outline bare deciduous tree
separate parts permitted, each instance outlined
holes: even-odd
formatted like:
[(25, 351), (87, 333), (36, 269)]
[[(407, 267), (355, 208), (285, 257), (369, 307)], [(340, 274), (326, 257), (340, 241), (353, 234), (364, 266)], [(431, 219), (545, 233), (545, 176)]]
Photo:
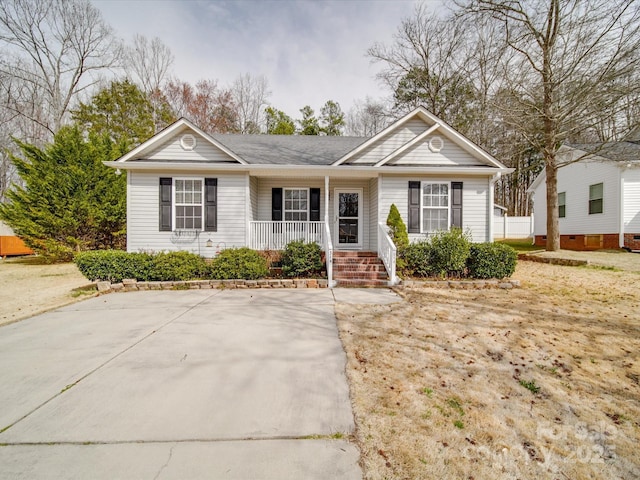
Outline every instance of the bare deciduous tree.
[(367, 96), (364, 100), (356, 100), (346, 116), (346, 135), (371, 137), (390, 124), (393, 119), (388, 112), (388, 107), (381, 101), (375, 100)]
[(11, 80), (2, 84), (3, 107), (45, 129), (51, 135), (59, 129), (78, 94), (92, 86), (96, 80), (96, 75), (113, 66), (119, 58), (120, 46), (113, 36), (111, 28), (104, 22), (98, 9), (86, 0), (10, 0), (0, 2), (0, 43), (4, 48), (0, 66), (2, 77)]
[(168, 46), (162, 42), (161, 38), (156, 37), (151, 40), (142, 35), (136, 34), (133, 39), (133, 43), (124, 47), (124, 67), (127, 74), (131, 80), (139, 84), (143, 91), (149, 94), (161, 89), (162, 86), (167, 79), (174, 61), (174, 56)]
[(269, 90), (267, 78), (264, 75), (256, 76), (247, 73), (238, 77), (233, 83), (231, 90), (236, 110), (238, 124), (237, 127), (238, 131), (243, 134), (251, 134), (260, 133), (263, 122), (263, 118), (264, 108), (267, 104), (267, 100), (271, 93)]
[(467, 100), (459, 93), (468, 86), (469, 78), (461, 73), (466, 62), (464, 44), (466, 32), (461, 22), (454, 21), (450, 18), (442, 18), (436, 13), (429, 12), (427, 4), (419, 4), (416, 8), (413, 16), (402, 21), (391, 45), (375, 44), (366, 52), (374, 61), (382, 61), (386, 67), (377, 75), (395, 94), (396, 108), (402, 113), (412, 110), (419, 105), (423, 105), (433, 113), (452, 124), (456, 123), (452, 117), (467, 107)]
[[(585, 0), (580, 2), (563, 0), (472, 0), (461, 3), (468, 14), (492, 18), (503, 25), (506, 43), (514, 54), (507, 71), (513, 100), (512, 105), (518, 104), (520, 112), (518, 129), (543, 155), (546, 173), (547, 193), (547, 250), (558, 250), (560, 246), (558, 222), (557, 171), (562, 165), (558, 159), (557, 152), (560, 145), (568, 139), (620, 113), (617, 109), (603, 110), (602, 105), (614, 106), (620, 99), (640, 90), (640, 84), (634, 83), (625, 88), (612, 88), (617, 81), (632, 74), (640, 64), (640, 5), (633, 0)], [(531, 123), (538, 125), (541, 136), (531, 135)]]

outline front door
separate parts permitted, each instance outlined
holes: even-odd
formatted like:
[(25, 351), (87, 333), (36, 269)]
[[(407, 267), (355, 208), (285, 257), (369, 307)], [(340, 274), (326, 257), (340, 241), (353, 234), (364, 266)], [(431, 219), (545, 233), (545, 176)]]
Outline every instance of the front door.
[(335, 244), (338, 249), (345, 249), (349, 248), (358, 249), (362, 248), (362, 189), (335, 189), (335, 193), (334, 197), (335, 201), (334, 208), (336, 218), (336, 222), (334, 230), (335, 234)]

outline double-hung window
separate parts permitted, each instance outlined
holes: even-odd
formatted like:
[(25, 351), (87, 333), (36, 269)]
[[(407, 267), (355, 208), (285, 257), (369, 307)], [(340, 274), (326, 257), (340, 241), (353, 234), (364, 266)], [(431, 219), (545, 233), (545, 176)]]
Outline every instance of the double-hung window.
[(603, 213), (603, 183), (597, 183), (589, 186), (589, 214), (599, 214)]
[(559, 218), (565, 218), (566, 216), (566, 192), (560, 192), (562, 193), (558, 193), (558, 208)]
[(432, 183), (422, 182), (422, 233), (432, 233), (443, 230), (449, 230), (450, 206), (450, 192), (449, 183)]
[(175, 204), (175, 228), (179, 230), (202, 230), (203, 218), (203, 183), (202, 179), (175, 179), (174, 186)]
[(284, 221), (308, 221), (309, 194), (309, 189), (303, 188), (284, 188)]

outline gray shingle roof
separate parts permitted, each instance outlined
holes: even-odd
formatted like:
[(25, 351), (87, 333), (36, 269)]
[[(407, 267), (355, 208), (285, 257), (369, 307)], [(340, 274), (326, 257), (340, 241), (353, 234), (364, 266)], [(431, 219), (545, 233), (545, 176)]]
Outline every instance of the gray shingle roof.
[(640, 144), (629, 141), (621, 141), (617, 142), (611, 142), (603, 144), (570, 144), (569, 147), (584, 151), (584, 152), (591, 153), (615, 162), (640, 162)]
[(213, 138), (234, 152), (250, 164), (299, 165), (330, 165), (350, 151), (368, 139), (363, 137), (317, 136), (295, 135), (250, 135), (228, 134), (214, 134)]

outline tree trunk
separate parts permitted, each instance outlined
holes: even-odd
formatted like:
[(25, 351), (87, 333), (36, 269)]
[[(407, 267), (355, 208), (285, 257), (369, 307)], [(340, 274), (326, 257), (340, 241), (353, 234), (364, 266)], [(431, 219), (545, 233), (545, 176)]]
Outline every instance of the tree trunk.
[(557, 174), (557, 168), (554, 155), (552, 160), (546, 160), (546, 189), (547, 211), (546, 234), (547, 232), (546, 251), (556, 251), (560, 249), (560, 238), (558, 216)]

